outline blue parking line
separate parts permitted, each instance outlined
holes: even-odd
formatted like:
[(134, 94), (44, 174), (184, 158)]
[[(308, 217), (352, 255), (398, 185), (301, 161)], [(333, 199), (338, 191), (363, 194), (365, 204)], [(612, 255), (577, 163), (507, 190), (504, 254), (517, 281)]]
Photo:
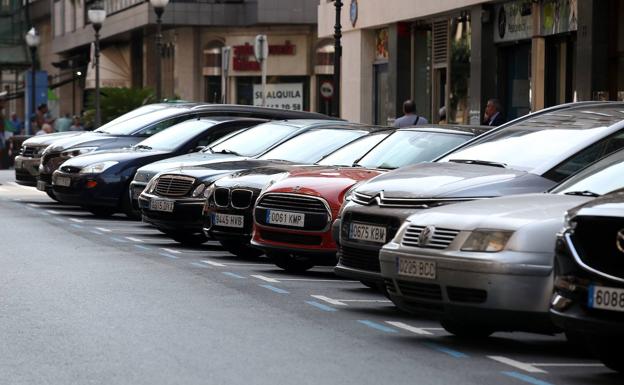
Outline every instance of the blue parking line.
[(397, 330), (394, 329), (372, 321), (366, 320), (359, 320), (356, 322), (358, 322), (365, 325), (369, 327), (383, 332), (390, 333), (397, 333)]
[(64, 223), (66, 221), (62, 218), (55, 217), (54, 220), (58, 222)]
[(76, 224), (72, 224), (69, 226), (71, 226), (78, 229), (82, 229), (83, 227), (82, 225)]
[(191, 262), (190, 264), (196, 267), (207, 269), (210, 269), (210, 267), (206, 265), (196, 262)]
[(152, 250), (150, 249), (152, 248), (148, 247), (141, 245), (133, 245), (137, 248), (143, 250)]
[(530, 376), (513, 371), (503, 371), (501, 373), (507, 376), (535, 385), (553, 385), (553, 384), (538, 379)]
[(315, 301), (305, 301), (306, 303), (319, 309), (325, 311), (330, 312), (334, 312), (338, 310), (334, 308), (320, 303)]
[(270, 285), (266, 284), (262, 284), (258, 286), (260, 286), (268, 289), (280, 294), (289, 294), (289, 292), (280, 288)]
[(102, 233), (100, 232), (95, 230), (91, 230), (90, 232), (97, 235), (102, 235)]
[(162, 256), (172, 259), (178, 259), (178, 257), (171, 254), (165, 253), (158, 253)]
[(121, 243), (127, 243), (127, 241), (123, 239), (115, 237), (111, 237), (110, 239), (116, 242)]
[(223, 272), (223, 274), (236, 278), (240, 279), (244, 279), (245, 277), (242, 276), (231, 272)]
[(435, 343), (425, 343), (423, 344), (433, 349), (449, 355), (455, 358), (464, 358), (468, 357), (468, 355), (464, 353), (451, 349)]

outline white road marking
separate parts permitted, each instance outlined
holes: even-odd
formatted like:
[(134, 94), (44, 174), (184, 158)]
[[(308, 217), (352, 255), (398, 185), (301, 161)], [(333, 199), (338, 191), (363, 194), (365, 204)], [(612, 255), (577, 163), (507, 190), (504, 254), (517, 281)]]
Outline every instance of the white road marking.
[(311, 295), (311, 297), (318, 299), (331, 304), (334, 305), (343, 306), (347, 306), (347, 304), (341, 301), (330, 298), (325, 296), (319, 295)]
[(391, 301), (389, 300), (378, 300), (358, 299), (338, 299), (338, 301), (345, 302), (352, 302), (365, 303), (369, 302), (374, 303), (391, 303)]
[(43, 207), (41, 205), (32, 203), (28, 203), (27, 206), (35, 208)]
[(530, 365), (538, 367), (603, 367), (604, 365), (605, 364), (597, 363), (530, 363)]
[(398, 328), (408, 331), (415, 334), (424, 335), (432, 335), (434, 334), (426, 330), (437, 329), (442, 329), (440, 328), (418, 328), (401, 322), (389, 321), (384, 321), (387, 323)]
[(124, 237), (127, 239), (131, 241), (140, 243), (144, 243), (144, 241), (140, 239), (132, 237)]
[(56, 215), (60, 215), (61, 213), (57, 211), (53, 210), (46, 210), (46, 212), (52, 214)]
[(359, 281), (344, 280), (332, 279), (317, 279), (309, 278), (311, 279), (301, 278), (280, 278), (281, 281), (290, 281), (311, 282), (328, 282), (355, 283), (355, 282), (359, 283)]
[(167, 248), (160, 248), (163, 250), (170, 253), (175, 254), (181, 254), (181, 252), (179, 251)]
[(5, 188), (1, 187), (0, 188), (0, 192), (6, 192), (7, 190)]
[(96, 229), (102, 232), (111, 232), (111, 230), (103, 227), (96, 227)]
[(226, 267), (226, 265), (219, 263), (211, 261), (203, 260), (200, 262), (205, 263), (213, 266), (220, 267)]
[(228, 262), (227, 265), (230, 266), (266, 266), (269, 264), (267, 263), (238, 263), (234, 262), (232, 263)]
[(79, 219), (75, 218), (69, 218), (69, 220), (77, 223), (84, 223), (84, 220)]
[(280, 281), (276, 279), (268, 277), (261, 275), (250, 275), (253, 277), (267, 282), (274, 283), (279, 283)]
[(38, 192), (39, 190), (34, 189), (33, 187), (25, 186), (20, 185), (15, 182), (9, 182), (7, 183), (13, 186), (17, 187), (30, 191)]
[(489, 356), (487, 357), (493, 360), (499, 362), (524, 371), (530, 373), (547, 373), (547, 371), (538, 368), (530, 364), (525, 363), (501, 356)]

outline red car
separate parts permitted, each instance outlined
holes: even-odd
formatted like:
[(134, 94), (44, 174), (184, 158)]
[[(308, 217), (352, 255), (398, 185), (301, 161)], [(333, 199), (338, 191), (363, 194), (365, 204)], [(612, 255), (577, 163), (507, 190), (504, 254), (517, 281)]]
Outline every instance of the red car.
[(316, 265), (324, 264), (335, 265), (337, 246), (332, 236), (332, 224), (339, 215), (339, 210), (350, 190), (360, 182), (368, 180), (388, 170), (408, 165), (432, 160), (484, 131), (483, 128), (453, 126), (449, 128), (414, 128), (398, 130), (389, 136), (358, 161), (355, 167), (318, 168), (296, 170), (290, 173), (287, 178), (280, 180), (264, 190), (258, 199), (254, 209), (254, 223), (251, 245), (261, 249), (280, 267), (288, 271), (297, 272), (305, 271)]

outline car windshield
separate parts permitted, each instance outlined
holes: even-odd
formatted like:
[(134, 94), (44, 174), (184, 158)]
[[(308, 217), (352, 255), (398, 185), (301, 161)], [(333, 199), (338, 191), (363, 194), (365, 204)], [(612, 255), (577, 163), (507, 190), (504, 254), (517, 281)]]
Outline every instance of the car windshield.
[(332, 165), (341, 166), (352, 166), (354, 162), (360, 158), (383, 140), (388, 137), (389, 133), (387, 131), (382, 133), (372, 134), (358, 139), (337, 150), (323, 158), (318, 164), (330, 166)]
[(120, 123), (141, 115), (148, 114), (148, 113), (167, 108), (167, 106), (162, 104), (152, 104), (148, 105), (142, 106), (131, 111), (118, 117), (95, 130), (95, 132), (108, 132), (109, 128), (116, 125)]
[(414, 131), (407, 130), (405, 131), (397, 131), (391, 135), (357, 162), (360, 166), (372, 168), (395, 169), (406, 165), (429, 161), (463, 143), (472, 137), (467, 135), (445, 133)]
[(562, 154), (593, 142), (592, 138), (598, 138), (604, 135), (610, 125), (614, 124), (624, 119), (624, 114), (613, 108), (593, 108), (589, 110), (567, 110), (548, 113), (524, 120), (518, 123), (504, 128), (473, 143), (468, 147), (459, 150), (444, 157), (439, 161), (472, 160), (506, 165), (507, 167), (526, 171), (530, 171), (551, 161)]
[(169, 117), (179, 114), (184, 111), (184, 109), (178, 108), (166, 108), (137, 116), (121, 122), (105, 129), (103, 125), (101, 132), (114, 135), (130, 135), (141, 129), (151, 125)]
[(216, 153), (227, 153), (245, 156), (255, 156), (265, 151), (278, 142), (284, 139), (298, 129), (290, 125), (270, 123), (264, 123), (244, 131), (207, 149), (209, 151)]
[(137, 144), (135, 147), (165, 151), (174, 151), (196, 136), (217, 123), (216, 121), (208, 120), (193, 120), (180, 123), (160, 132)]
[(621, 175), (624, 175), (624, 151), (619, 151), (589, 166), (577, 174), (569, 178), (551, 190), (552, 193), (563, 194), (569, 194), (593, 196), (602, 195), (624, 187), (624, 180)]
[[(326, 128), (319, 128), (310, 130), (295, 137), (280, 145), (261, 156), (260, 159), (276, 159), (289, 161), (299, 163), (316, 163), (326, 155), (354, 140), (368, 133), (364, 131), (348, 129)], [(309, 145), (313, 143), (316, 145)]]

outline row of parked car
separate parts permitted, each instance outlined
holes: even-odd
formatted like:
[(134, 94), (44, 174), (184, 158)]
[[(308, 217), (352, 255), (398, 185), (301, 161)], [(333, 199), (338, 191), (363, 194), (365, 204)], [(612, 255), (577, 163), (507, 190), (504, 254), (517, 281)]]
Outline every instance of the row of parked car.
[(624, 338), (624, 103), (586, 102), (562, 105), (524, 116), (498, 128), (428, 125), (399, 129), (357, 124), (317, 114), (246, 106), (167, 103), (145, 106), (120, 117), (93, 132), (52, 134), (26, 140), (15, 163), (16, 182), (34, 186), (60, 202), (78, 205), (101, 217), (121, 212), (133, 218), (141, 218), (180, 243), (197, 245), (213, 238), (234, 255), (249, 257), (265, 254), (278, 266), (290, 272), (303, 272), (317, 265), (332, 265), (336, 274), (356, 280), (387, 295), (398, 308), (412, 313), (436, 316), (446, 330), (460, 337), (485, 337), (496, 331), (562, 332), (587, 346), (609, 367), (624, 372), (624, 360), (619, 350)]

